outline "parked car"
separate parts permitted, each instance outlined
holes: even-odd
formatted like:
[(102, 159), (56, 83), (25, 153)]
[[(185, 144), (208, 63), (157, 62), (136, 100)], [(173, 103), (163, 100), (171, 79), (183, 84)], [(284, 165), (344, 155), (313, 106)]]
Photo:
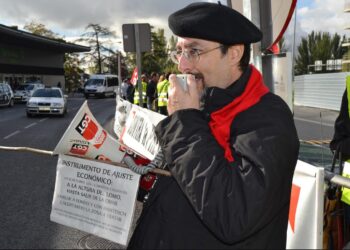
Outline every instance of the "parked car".
[(46, 87), (45, 86), (45, 85), (41, 83), (36, 82), (34, 83), (27, 83), (20, 85), (19, 86), (19, 87), (15, 89), (14, 94), (14, 100), (17, 102), (27, 102), (35, 90)]
[(57, 115), (64, 116), (67, 112), (67, 95), (64, 95), (61, 89), (56, 87), (49, 88), (41, 88), (36, 90), (27, 102), (26, 107), (26, 113), (28, 117), (35, 115), (42, 114)]
[(14, 104), (14, 95), (12, 90), (9, 84), (5, 83), (0, 83), (0, 106), (7, 106), (12, 107)]
[(89, 98), (89, 96), (104, 97), (109, 96), (115, 97), (118, 91), (118, 84), (119, 86), (118, 76), (114, 75), (102, 74), (100, 75), (92, 75), (89, 80), (85, 83), (84, 88), (84, 94), (86, 98)]

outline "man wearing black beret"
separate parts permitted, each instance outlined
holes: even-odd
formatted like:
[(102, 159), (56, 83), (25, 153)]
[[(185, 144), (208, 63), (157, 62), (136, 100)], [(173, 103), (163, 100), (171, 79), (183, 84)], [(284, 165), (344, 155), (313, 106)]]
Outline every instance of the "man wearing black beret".
[(170, 56), (183, 74), (189, 74), (187, 88), (182, 87), (175, 75), (171, 75), (168, 108), (169, 116), (157, 125), (156, 131), (167, 165), (173, 177), (159, 177), (144, 205), (142, 213), (128, 247), (132, 249), (248, 249), (282, 249), (286, 247), (286, 240), (290, 195), (294, 170), (298, 158), (299, 143), (291, 112), (282, 99), (270, 92), (264, 84), (261, 74), (254, 66), (249, 64), (250, 54), (250, 44), (261, 40), (262, 35), (259, 29), (241, 14), (221, 4), (207, 3), (201, 2), (192, 4), (172, 14), (168, 19), (170, 28), (178, 38), (176, 49)]

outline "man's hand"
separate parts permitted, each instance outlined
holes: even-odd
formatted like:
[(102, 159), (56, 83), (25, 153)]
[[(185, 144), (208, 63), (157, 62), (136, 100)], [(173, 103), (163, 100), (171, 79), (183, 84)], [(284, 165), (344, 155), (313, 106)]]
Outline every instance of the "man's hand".
[(202, 80), (196, 81), (194, 75), (189, 75), (187, 80), (188, 84), (188, 91), (184, 90), (181, 85), (178, 81), (175, 74), (171, 74), (169, 78), (170, 83), (170, 87), (168, 93), (168, 105), (167, 107), (169, 115), (173, 113), (178, 110), (187, 109), (200, 109), (200, 102), (201, 94), (203, 90), (203, 85)]

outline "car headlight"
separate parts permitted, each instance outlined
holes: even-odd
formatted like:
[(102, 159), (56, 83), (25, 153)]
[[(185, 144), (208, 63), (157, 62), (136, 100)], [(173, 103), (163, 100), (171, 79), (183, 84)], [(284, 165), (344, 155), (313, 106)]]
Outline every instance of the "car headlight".
[(54, 107), (63, 107), (63, 104), (61, 103), (52, 103), (51, 106)]
[(39, 104), (36, 102), (32, 101), (28, 101), (27, 104), (27, 106), (36, 106)]

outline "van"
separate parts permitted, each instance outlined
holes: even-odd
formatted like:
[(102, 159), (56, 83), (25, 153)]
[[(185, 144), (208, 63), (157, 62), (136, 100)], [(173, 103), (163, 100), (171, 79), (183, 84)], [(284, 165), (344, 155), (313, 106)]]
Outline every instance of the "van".
[(118, 77), (117, 75), (104, 74), (101, 74), (97, 75), (91, 75), (90, 79), (85, 83), (84, 88), (84, 92), (85, 98), (89, 98), (91, 96), (99, 97), (103, 97), (110, 96), (115, 97), (118, 91), (119, 82)]

